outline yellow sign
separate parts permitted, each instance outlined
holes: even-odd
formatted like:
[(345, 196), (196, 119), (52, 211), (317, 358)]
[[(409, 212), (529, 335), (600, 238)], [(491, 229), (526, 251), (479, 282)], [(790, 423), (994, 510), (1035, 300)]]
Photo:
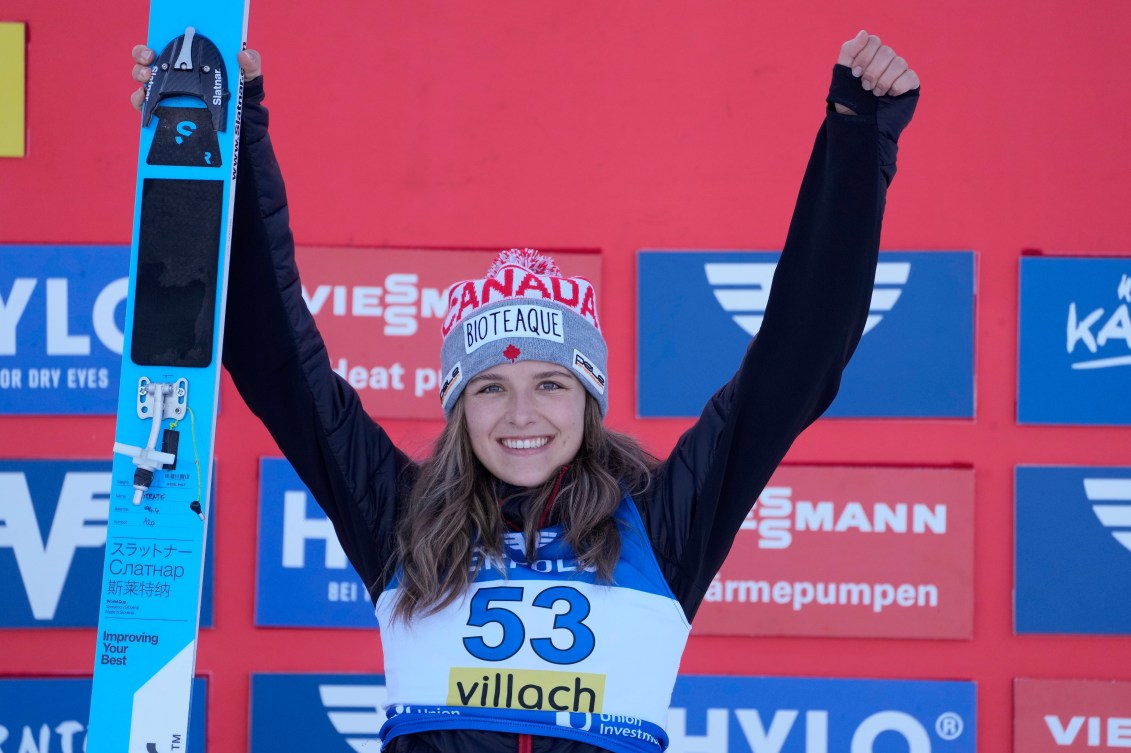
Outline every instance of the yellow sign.
[(452, 668), (450, 672), (447, 705), (456, 706), (598, 713), (602, 712), (605, 675), (600, 674), (540, 670), (464, 668)]
[(25, 153), (25, 113), (26, 23), (0, 22), (0, 157), (23, 157)]

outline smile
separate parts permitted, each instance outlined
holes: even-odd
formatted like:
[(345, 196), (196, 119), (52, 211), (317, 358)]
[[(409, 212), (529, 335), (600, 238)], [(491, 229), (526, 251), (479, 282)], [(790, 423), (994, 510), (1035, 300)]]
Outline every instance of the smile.
[(506, 448), (519, 450), (526, 449), (535, 449), (546, 445), (549, 441), (549, 437), (536, 437), (538, 438), (514, 439), (501, 439), (500, 441)]

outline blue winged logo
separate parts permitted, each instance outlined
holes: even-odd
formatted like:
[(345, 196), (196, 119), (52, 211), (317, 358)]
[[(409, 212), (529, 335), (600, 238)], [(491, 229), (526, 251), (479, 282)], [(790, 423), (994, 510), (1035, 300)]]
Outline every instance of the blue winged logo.
[(385, 719), (384, 707), (387, 695), (385, 685), (347, 685), (325, 684), (318, 687), (321, 701), (334, 728), (345, 737), (346, 742), (358, 753), (375, 753), (380, 750), (381, 742), (379, 732)]
[[(752, 336), (758, 333), (763, 320), (776, 263), (705, 263), (704, 267), (707, 279), (720, 306), (731, 315), (736, 324)], [(865, 335), (879, 324), (885, 314), (894, 308), (909, 278), (911, 267), (910, 262), (880, 262), (877, 268), (874, 289), (864, 330)]]
[(1122, 546), (1131, 551), (1131, 478), (1085, 478), (1083, 482), (1088, 500), (1093, 503), (1093, 510), (1100, 522), (1109, 529), (1113, 536)]

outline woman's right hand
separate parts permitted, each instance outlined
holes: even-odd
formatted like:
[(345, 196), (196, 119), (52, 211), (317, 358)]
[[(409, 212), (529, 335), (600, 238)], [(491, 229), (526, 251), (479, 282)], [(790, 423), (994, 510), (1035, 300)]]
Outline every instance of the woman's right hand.
[[(141, 110), (145, 100), (145, 92), (144, 85), (150, 80), (152, 69), (152, 64), (155, 57), (154, 51), (144, 45), (136, 45), (133, 49), (133, 56), (134, 65), (132, 71), (132, 78), (141, 84), (131, 95), (131, 103), (136, 110)], [(239, 53), (238, 61), (243, 73), (245, 81), (249, 81), (260, 76), (262, 72), (261, 56), (256, 50), (248, 49)]]

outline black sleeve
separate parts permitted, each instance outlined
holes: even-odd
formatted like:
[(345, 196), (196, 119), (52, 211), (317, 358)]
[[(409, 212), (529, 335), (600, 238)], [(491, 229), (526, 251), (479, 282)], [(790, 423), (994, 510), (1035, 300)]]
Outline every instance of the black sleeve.
[[(658, 468), (652, 486), (638, 501), (663, 570), (689, 618), (694, 615), (712, 578), (722, 564), (746, 514), (797, 436), (829, 406), (839, 389), (841, 375), (863, 332), (873, 288), (886, 190), (895, 173), (896, 139), (913, 114), (919, 90), (896, 97), (877, 97), (864, 90), (848, 68), (836, 65), (826, 110), (801, 187), (782, 256), (776, 270), (762, 327), (748, 348), (736, 375), (711, 398), (697, 422), (679, 439), (670, 457)], [(835, 113), (832, 103), (845, 104), (858, 114), (852, 116)]]
[(411, 461), (395, 447), (385, 432), (365, 413), (358, 394), (332, 370), (323, 341), (302, 297), (283, 181), (267, 131), (268, 113), (264, 107), (262, 77), (247, 83), (244, 98), (226, 314), (223, 361), (244, 401), (266, 427), (332, 522), (346, 554), (374, 597), (380, 592), (393, 549), (395, 517), (400, 497), (414, 470)]

